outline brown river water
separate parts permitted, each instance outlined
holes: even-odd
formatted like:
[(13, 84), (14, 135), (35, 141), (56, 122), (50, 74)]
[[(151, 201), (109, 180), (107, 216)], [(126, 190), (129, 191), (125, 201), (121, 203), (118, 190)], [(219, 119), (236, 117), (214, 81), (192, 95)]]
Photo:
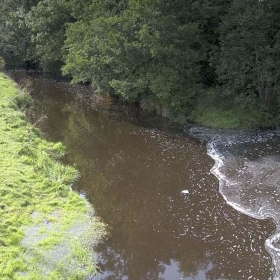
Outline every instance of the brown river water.
[(27, 85), (36, 102), (35, 110), (29, 116), (33, 124), (43, 116), (48, 116), (38, 123), (48, 140), (61, 141), (66, 145), (68, 152), (66, 162), (76, 166), (81, 174), (81, 179), (73, 187), (91, 202), (97, 215), (108, 225), (109, 238), (95, 248), (97, 253), (96, 260), (100, 268), (100, 274), (93, 279), (169, 280), (194, 279), (279, 279), (278, 240), (278, 216), (280, 219), (280, 165), (279, 154), (280, 138), (277, 132), (266, 132), (251, 134), (235, 132), (226, 133), (192, 127), (184, 129), (165, 120), (139, 110), (136, 106), (119, 104), (110, 98), (93, 97), (90, 87), (80, 86), (72, 86), (64, 82), (16, 71), (8, 72), (18, 83)]

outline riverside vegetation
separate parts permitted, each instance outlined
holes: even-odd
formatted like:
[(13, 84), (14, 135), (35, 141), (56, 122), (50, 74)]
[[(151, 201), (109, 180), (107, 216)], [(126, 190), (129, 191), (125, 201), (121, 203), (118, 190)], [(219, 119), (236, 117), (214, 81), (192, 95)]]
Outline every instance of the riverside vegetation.
[(65, 153), (65, 147), (60, 143), (53, 143), (45, 141), (40, 135), (40, 131), (26, 121), (24, 112), (33, 100), (27, 93), (20, 89), (9, 79), (1, 73), (0, 78), (0, 159), (1, 180), (0, 185), (0, 213), (1, 217), (0, 232), (0, 279), (84, 279), (88, 276), (96, 273), (96, 268), (93, 263), (93, 252), (91, 246), (104, 235), (104, 225), (93, 216), (93, 211), (89, 204), (77, 193), (71, 190), (70, 186), (80, 176), (76, 169), (63, 165), (58, 161)]
[(278, 20), (280, 15), (280, 0), (210, 0), (176, 0), (172, 1), (154, 0), (105, 0), (28, 0), (22, 1), (2, 0), (0, 11), (0, 54), (9, 65), (27, 65), (49, 72), (62, 74), (70, 77), (73, 82), (89, 83), (99, 92), (105, 92), (119, 97), (129, 102), (136, 102), (144, 108), (152, 110), (181, 122), (188, 120), (210, 126), (231, 128), (242, 127), (275, 127), (280, 125), (280, 72), (280, 25)]

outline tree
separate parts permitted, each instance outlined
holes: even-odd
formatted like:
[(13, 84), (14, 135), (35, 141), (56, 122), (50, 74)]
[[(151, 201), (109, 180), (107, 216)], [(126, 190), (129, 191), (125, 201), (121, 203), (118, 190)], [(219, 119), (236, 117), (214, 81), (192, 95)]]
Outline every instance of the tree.
[(0, 36), (0, 55), (9, 63), (21, 63), (24, 61), (29, 59), (30, 51), (30, 36), (28, 28), (26, 25), (25, 20), (27, 14), (32, 6), (36, 5), (39, 0), (28, 0), (22, 1), (6, 0), (1, 1), (0, 18), (0, 27), (1, 31)]
[(177, 1), (170, 3), (161, 0), (153, 1), (141, 0), (118, 1), (116, 5), (112, 5), (112, 1), (102, 1), (95, 0), (84, 16), (68, 27), (66, 44), (67, 52), (63, 72), (73, 77), (74, 82), (90, 82), (100, 90), (116, 94), (127, 100), (134, 101), (145, 100), (162, 108), (166, 107), (174, 111), (184, 112), (192, 105), (192, 99), (197, 87), (200, 83), (199, 68), (197, 64), (199, 54), (196, 48), (196, 37), (197, 25), (190, 20), (189, 13), (185, 14), (181, 12), (187, 10), (189, 4), (184, 1)]
[(219, 54), (220, 50), (220, 27), (223, 17), (226, 17), (229, 7), (231, 0), (197, 0), (192, 2), (192, 20), (198, 24), (199, 38), (199, 44), (198, 46), (201, 50), (202, 55), (199, 62), (200, 68), (200, 74), (204, 85), (208, 87), (216, 86), (218, 83), (218, 79), (216, 71), (217, 69), (217, 65), (215, 57)]
[(34, 59), (38, 61), (40, 66), (46, 71), (52, 72), (56, 72), (60, 71), (62, 61), (63, 43), (64, 45), (66, 27), (69, 22), (73, 21), (73, 17), (71, 15), (71, 9), (67, 0), (41, 0), (37, 5), (33, 7), (26, 18), (26, 23), (30, 31), (31, 37), (31, 42), (34, 49)]
[(227, 87), (227, 92), (243, 103), (254, 105), (257, 99), (264, 103), (271, 101), (279, 91), (279, 87), (277, 82), (279, 79), (279, 44), (277, 43), (279, 35), (279, 26), (275, 26), (273, 19), (274, 14), (272, 1), (244, 0), (235, 0), (231, 5), (228, 16), (224, 18), (221, 28), (221, 52), (218, 70), (219, 80)]

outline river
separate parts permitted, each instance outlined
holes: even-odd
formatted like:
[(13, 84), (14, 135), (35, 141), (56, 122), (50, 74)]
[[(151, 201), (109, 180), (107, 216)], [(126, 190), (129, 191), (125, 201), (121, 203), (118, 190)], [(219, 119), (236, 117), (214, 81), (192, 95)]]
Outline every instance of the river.
[(66, 145), (68, 152), (65, 162), (74, 164), (81, 174), (81, 179), (73, 187), (92, 203), (96, 213), (108, 226), (109, 237), (95, 248), (97, 253), (96, 258), (100, 268), (100, 274), (93, 279), (171, 280), (182, 279), (279, 279), (278, 243), (280, 192), (280, 137), (278, 132), (268, 132), (250, 133), (213, 131), (194, 127), (184, 129), (165, 120), (143, 112), (133, 105), (124, 105), (108, 98), (93, 96), (90, 87), (80, 86), (73, 86), (65, 82), (28, 74), (20, 71), (10, 71), (9, 74), (19, 83), (27, 86), (35, 100), (35, 108), (29, 115), (30, 120), (38, 126), (49, 140), (62, 142)]

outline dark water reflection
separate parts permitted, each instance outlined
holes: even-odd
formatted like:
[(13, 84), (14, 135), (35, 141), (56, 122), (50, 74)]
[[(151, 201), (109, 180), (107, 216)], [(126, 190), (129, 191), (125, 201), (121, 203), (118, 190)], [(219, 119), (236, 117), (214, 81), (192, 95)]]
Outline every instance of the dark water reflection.
[(265, 239), (273, 232), (274, 227), (272, 222), (253, 219), (238, 212), (227, 205), (219, 192), (218, 181), (209, 171), (215, 162), (206, 154), (206, 148), (194, 140), (178, 132), (170, 131), (166, 122), (160, 123), (144, 117), (140, 112), (125, 106), (109, 104), (110, 110), (104, 110), (98, 103), (96, 111), (80, 101), (80, 96), (87, 96), (89, 89), (82, 87), (72, 87), (67, 84), (37, 77), (19, 75), (14, 73), (14, 78), (23, 80), (27, 79), (33, 95), (37, 102), (36, 110), (30, 117), (34, 121), (44, 114), (49, 118), (40, 125), (50, 140), (63, 141), (69, 152), (67, 159), (71, 164), (75, 163), (82, 176), (75, 189), (85, 193), (87, 198), (93, 205), (97, 214), (109, 225), (110, 235), (107, 241), (97, 247), (98, 257), (101, 273), (96, 279), (152, 279), (270, 279), (273, 272), (271, 257), (264, 248)]

